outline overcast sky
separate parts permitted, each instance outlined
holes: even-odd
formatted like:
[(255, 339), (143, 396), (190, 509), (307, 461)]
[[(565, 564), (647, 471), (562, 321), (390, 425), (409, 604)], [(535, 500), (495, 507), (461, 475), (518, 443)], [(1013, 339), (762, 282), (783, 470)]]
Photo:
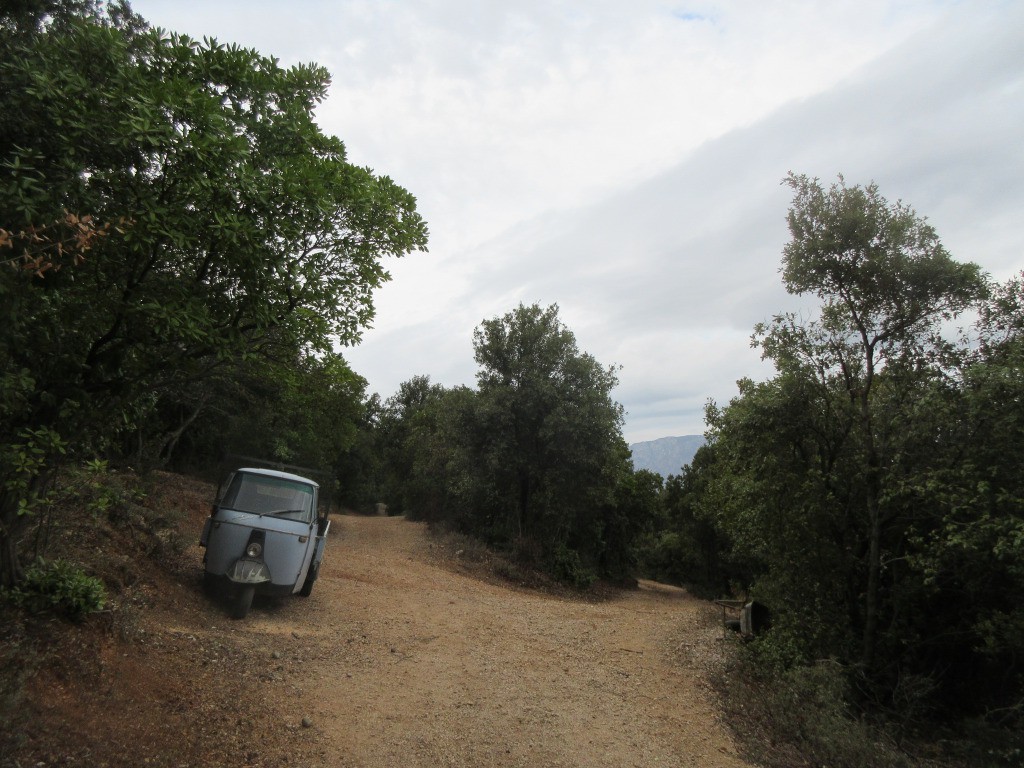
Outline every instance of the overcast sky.
[(614, 397), (625, 406), (627, 442), (703, 432), (704, 402), (728, 403), (738, 378), (771, 375), (748, 343), (754, 324), (801, 304), (784, 292), (778, 275), (790, 192), (779, 183), (788, 171), (858, 184), (876, 181), (889, 200), (903, 199), (930, 220), (956, 259), (976, 262), (1000, 281), (1024, 269), (1024, 2), (928, 0), (674, 0), (231, 0), (134, 0), (132, 7), (155, 26), (255, 48), (288, 64), (316, 61), (332, 72), (331, 96), (317, 113), (322, 129), (345, 140), (350, 161), (391, 177), (414, 194), (431, 231), (430, 250), (388, 263), (393, 279), (376, 296), (377, 318), (360, 346), (344, 352), (352, 365), (385, 398), (415, 374), (445, 385), (476, 384), (471, 332), (483, 319), (503, 315), (521, 303), (556, 304), (580, 347), (606, 365), (622, 365)]

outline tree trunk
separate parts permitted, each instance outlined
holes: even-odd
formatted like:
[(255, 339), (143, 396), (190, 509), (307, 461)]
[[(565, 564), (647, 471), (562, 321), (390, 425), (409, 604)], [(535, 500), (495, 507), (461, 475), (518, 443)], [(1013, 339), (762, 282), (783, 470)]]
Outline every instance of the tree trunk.
[(862, 642), (861, 665), (865, 672), (869, 671), (874, 663), (876, 639), (879, 620), (879, 600), (881, 573), (881, 523), (877, 497), (868, 499), (869, 531), (869, 540), (864, 624)]
[(17, 553), (15, 529), (19, 520), (16, 508), (8, 495), (0, 496), (0, 587), (7, 588), (13, 587), (19, 583), (23, 575), (20, 562)]
[(530, 530), (530, 479), (527, 473), (521, 472), (519, 478), (519, 532), (520, 536), (527, 536)]
[(42, 498), (46, 496), (54, 470), (44, 470), (30, 479), (26, 486), (15, 491), (8, 490), (0, 491), (0, 587), (11, 587), (17, 585), (22, 579), (24, 574), (18, 550), (18, 542), (29, 524), (32, 515), (39, 514), (38, 510), (21, 510), (22, 499)]
[(880, 611), (882, 522), (881, 497), (881, 463), (874, 437), (873, 424), (868, 398), (873, 367), (869, 358), (869, 379), (862, 401), (862, 426), (866, 443), (866, 502), (868, 522), (868, 550), (866, 594), (864, 600), (864, 622), (861, 655), (861, 667), (868, 674), (874, 664)]
[(871, 398), (875, 369), (875, 342), (870, 341), (865, 330), (861, 328), (865, 360), (865, 378), (860, 394), (861, 427), (866, 447), (866, 502), (868, 521), (868, 547), (867, 580), (864, 608), (864, 622), (861, 655), (861, 666), (865, 673), (869, 673), (874, 663), (880, 606), (881, 556), (881, 464), (875, 439), (871, 406)]
[(156, 458), (157, 466), (162, 469), (167, 466), (170, 462), (178, 442), (184, 433), (201, 414), (210, 398), (210, 394), (207, 390), (199, 399), (194, 409), (182, 422), (165, 440), (163, 445)]

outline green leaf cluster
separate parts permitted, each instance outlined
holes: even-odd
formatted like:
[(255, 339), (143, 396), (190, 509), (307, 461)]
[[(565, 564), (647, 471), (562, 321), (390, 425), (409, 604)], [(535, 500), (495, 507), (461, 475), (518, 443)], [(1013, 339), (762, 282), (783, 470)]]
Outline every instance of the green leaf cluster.
[[(776, 367), (776, 375), (764, 382), (740, 381), (738, 395), (725, 407), (709, 406), (710, 464), (692, 502), (696, 517), (712, 521), (731, 558), (745, 561), (744, 586), (772, 609), (772, 629), (759, 645), (766, 661), (783, 658), (785, 668), (829, 659), (843, 669), (859, 704), (899, 714), (899, 718), (977, 716), (1020, 720), (1024, 695), (1022, 620), (1015, 596), (1024, 588), (1024, 513), (1021, 348), (1024, 325), (1020, 279), (993, 286), (976, 265), (954, 262), (929, 224), (904, 204), (886, 202), (875, 186), (851, 187), (842, 180), (826, 189), (816, 180), (792, 175), (785, 181), (795, 192), (789, 219), (792, 237), (783, 254), (783, 279), (791, 293), (813, 295), (820, 303), (816, 318), (785, 313), (757, 327), (753, 342)], [(953, 324), (968, 309), (981, 319), (973, 328)]]
[(473, 333), (479, 388), (433, 386), (426, 376), (407, 381), (379, 410), (371, 426), (381, 460), (376, 467), (378, 499), (395, 511), (450, 526), (517, 554), (528, 566), (540, 568), (579, 588), (600, 577), (624, 580), (633, 576), (637, 543), (642, 532), (652, 525), (661, 481), (649, 473), (633, 473), (621, 434), (622, 408), (610, 395), (617, 382), (614, 368), (605, 367), (578, 348), (573, 333), (559, 321), (557, 306), (521, 305), (505, 315), (484, 321)]
[(51, 612), (75, 621), (80, 621), (88, 615), (103, 609), (106, 601), (106, 591), (101, 581), (87, 575), (77, 566), (67, 561), (58, 559), (53, 561), (40, 560), (27, 569), (24, 580), (15, 588), (5, 593), (7, 598), (24, 609), (34, 612)]
[[(425, 248), (427, 232), (412, 195), (389, 179), (348, 163), (343, 142), (320, 131), (313, 114), (331, 82), (325, 68), (310, 64), (286, 67), (252, 49), (151, 29), (125, 5), (31, 0), (0, 14), (0, 24), (12, 33), (0, 39), (0, 80), (6, 85), (0, 120), (0, 418), (0, 435), (18, 435), (25, 429), (51, 429), (78, 457), (119, 453), (130, 442), (179, 446), (183, 423), (194, 424), (204, 406), (239, 409), (228, 401), (235, 377), (286, 393), (293, 414), (332, 406), (302, 394), (301, 388), (338, 380), (335, 349), (356, 342), (373, 315), (373, 291), (389, 278), (383, 261)], [(0, 498), (0, 576), (5, 584), (18, 579), (16, 498)], [(308, 423), (301, 439), (296, 426), (281, 436), (277, 452), (323, 455), (325, 448), (293, 447), (320, 433)], [(290, 368), (304, 369), (301, 387)]]

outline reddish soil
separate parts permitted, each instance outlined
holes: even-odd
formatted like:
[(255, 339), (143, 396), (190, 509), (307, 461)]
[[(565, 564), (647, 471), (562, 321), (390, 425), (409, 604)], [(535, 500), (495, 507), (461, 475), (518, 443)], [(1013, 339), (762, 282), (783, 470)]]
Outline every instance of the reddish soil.
[[(334, 516), (322, 573), (310, 598), (257, 599), (246, 620), (228, 619), (226, 606), (200, 589), (201, 549), (194, 543), (167, 556), (165, 570), (150, 556), (144, 578), (126, 586), (118, 610), (80, 626), (38, 619), (7, 627), (3, 642), (32, 656), (17, 708), (6, 711), (4, 766), (404, 766), (746, 766), (718, 715), (707, 677), (722, 650), (719, 617), (714, 608), (678, 589), (652, 583), (589, 600), (529, 590), (494, 577), (483, 563), (403, 518)], [(179, 478), (179, 493), (154, 500), (183, 510), (182, 531), (196, 540), (212, 490)]]

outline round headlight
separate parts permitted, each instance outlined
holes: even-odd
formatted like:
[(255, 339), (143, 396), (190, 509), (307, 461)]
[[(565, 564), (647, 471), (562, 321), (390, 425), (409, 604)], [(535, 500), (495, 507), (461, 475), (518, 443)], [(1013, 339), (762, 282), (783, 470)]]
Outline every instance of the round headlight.
[(246, 549), (246, 555), (251, 558), (255, 558), (259, 557), (262, 552), (262, 547), (260, 543), (256, 542), (250, 542)]

